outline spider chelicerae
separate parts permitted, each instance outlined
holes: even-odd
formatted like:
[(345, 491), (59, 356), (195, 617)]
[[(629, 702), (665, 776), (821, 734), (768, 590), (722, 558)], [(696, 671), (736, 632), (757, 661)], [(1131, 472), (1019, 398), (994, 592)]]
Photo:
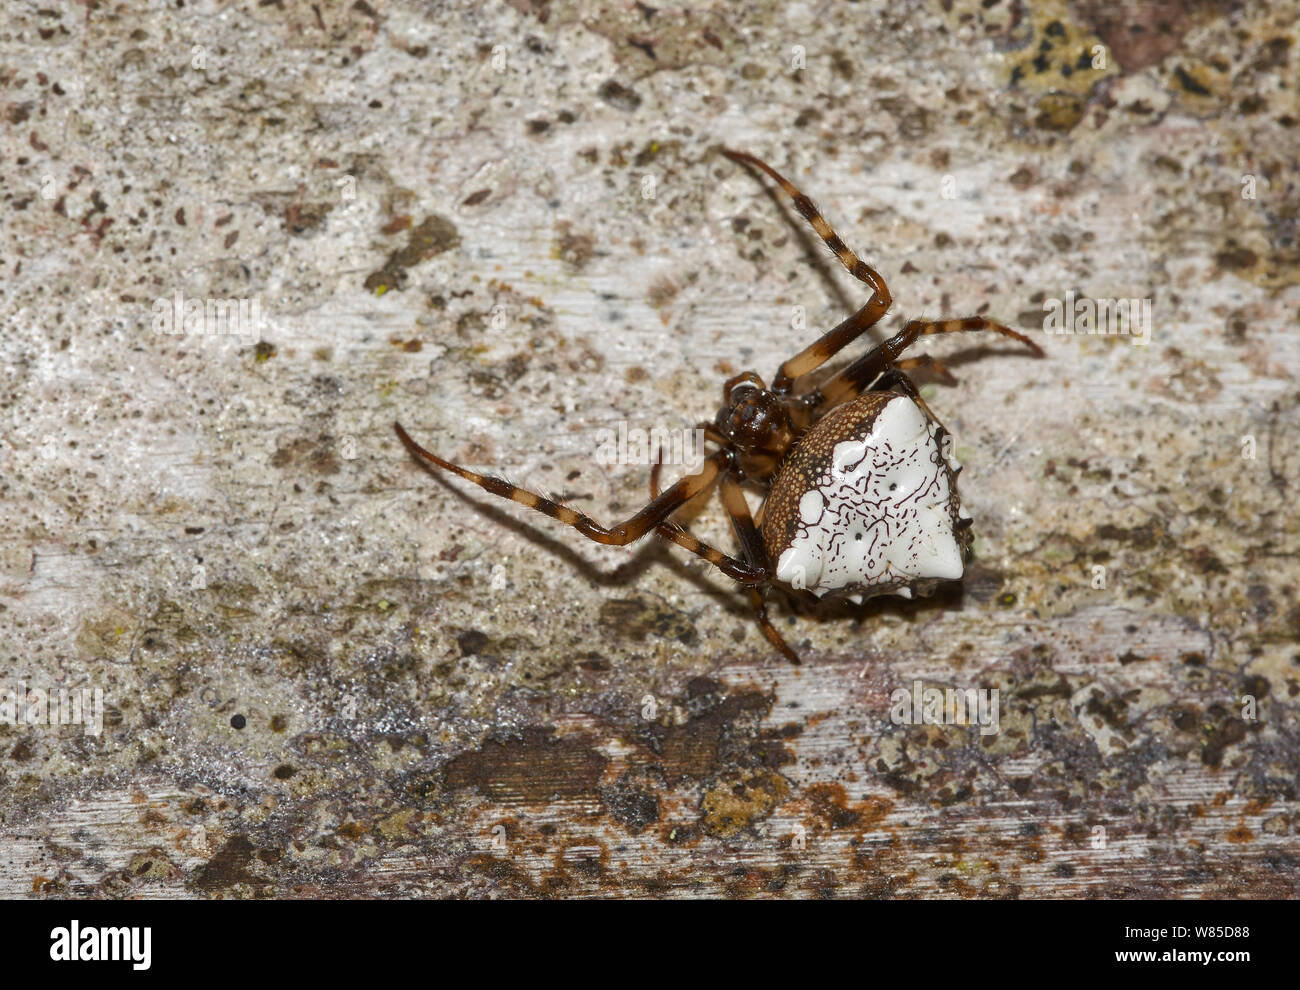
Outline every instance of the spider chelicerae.
[[(971, 540), (970, 517), (961, 512), (956, 482), (960, 467), (950, 455), (950, 439), (906, 372), (923, 367), (950, 383), (955, 380), (941, 362), (928, 355), (900, 357), (920, 336), (961, 331), (990, 331), (1021, 341), (1040, 357), (1043, 351), (1024, 335), (983, 317), (912, 322), (816, 386), (796, 389), (811, 374), (884, 317), (893, 300), (882, 276), (845, 245), (807, 197), (771, 167), (749, 154), (723, 149), (729, 159), (765, 172), (786, 194), (847, 270), (874, 291), (858, 311), (782, 364), (769, 385), (754, 371), (744, 371), (723, 383), (723, 403), (714, 420), (699, 425), (716, 450), (706, 456), (699, 471), (659, 491), (657, 462), (650, 472), (651, 501), (625, 521), (607, 528), (585, 514), (542, 495), (455, 464), (419, 446), (397, 422), (396, 433), (413, 455), (490, 492), (547, 514), (600, 544), (625, 546), (653, 533), (703, 558), (746, 589), (759, 626), (771, 644), (793, 663), (801, 662), (766, 615), (767, 591), (775, 585), (810, 603), (841, 595), (858, 603), (873, 596), (930, 594), (938, 582), (961, 579)], [(716, 484), (735, 533), (740, 554), (730, 555), (698, 539), (670, 517), (686, 503)], [(752, 515), (741, 483), (755, 484), (767, 492), (758, 513)]]

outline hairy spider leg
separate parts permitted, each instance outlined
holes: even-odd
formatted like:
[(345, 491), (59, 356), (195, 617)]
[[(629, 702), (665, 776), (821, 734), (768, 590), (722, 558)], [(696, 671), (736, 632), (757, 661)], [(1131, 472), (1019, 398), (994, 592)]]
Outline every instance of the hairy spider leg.
[(498, 478), (482, 475), (448, 461), (425, 449), (414, 441), (398, 422), (393, 425), (400, 439), (411, 453), (425, 461), (474, 483), (490, 493), (539, 511), (573, 528), (596, 543), (623, 546), (634, 542), (653, 530), (706, 560), (734, 580), (747, 586), (768, 580), (766, 571), (754, 568), (706, 544), (665, 521), (672, 513), (715, 482), (722, 467), (732, 456), (725, 450), (706, 457), (702, 471), (680, 480), (625, 521), (611, 528), (604, 527), (583, 513)]
[(795, 379), (807, 374), (819, 367), (881, 319), (892, 303), (892, 297), (882, 276), (857, 256), (834, 231), (809, 198), (785, 178), (764, 162), (746, 153), (723, 149), (723, 154), (735, 161), (755, 166), (772, 178), (793, 201), (796, 208), (850, 273), (873, 289), (873, 297), (862, 308), (784, 363), (773, 380), (772, 391), (778, 394), (788, 394)]

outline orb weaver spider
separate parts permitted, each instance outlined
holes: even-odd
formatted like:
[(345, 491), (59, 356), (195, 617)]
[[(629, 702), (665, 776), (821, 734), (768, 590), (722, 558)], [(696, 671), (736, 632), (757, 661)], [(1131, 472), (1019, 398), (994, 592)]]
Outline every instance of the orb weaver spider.
[[(800, 661), (767, 616), (766, 592), (775, 583), (811, 603), (840, 595), (858, 603), (874, 595), (929, 595), (939, 582), (961, 579), (971, 540), (971, 518), (961, 512), (956, 482), (960, 467), (949, 455), (947, 435), (906, 372), (924, 366), (951, 384), (955, 380), (941, 362), (928, 355), (900, 357), (922, 335), (985, 330), (1021, 341), (1041, 358), (1043, 350), (1022, 334), (982, 316), (934, 321), (914, 320), (819, 385), (796, 393), (795, 386), (879, 321), (893, 302), (882, 276), (845, 245), (808, 198), (773, 168), (749, 154), (722, 148), (724, 156), (767, 174), (786, 194), (846, 269), (873, 290), (872, 297), (855, 313), (783, 363), (769, 385), (754, 371), (744, 371), (723, 383), (723, 403), (713, 420), (699, 425), (717, 449), (705, 458), (700, 470), (659, 492), (657, 462), (650, 473), (651, 501), (624, 521), (608, 528), (575, 509), (497, 478), (476, 473), (423, 448), (396, 422), (396, 434), (415, 457), (476, 484), (491, 493), (544, 513), (600, 544), (625, 546), (653, 533), (704, 559), (746, 589), (758, 624), (768, 641), (794, 664)], [(716, 484), (740, 548), (736, 557), (700, 540), (670, 518), (679, 508)], [(752, 515), (741, 482), (764, 486), (768, 492), (757, 515)]]

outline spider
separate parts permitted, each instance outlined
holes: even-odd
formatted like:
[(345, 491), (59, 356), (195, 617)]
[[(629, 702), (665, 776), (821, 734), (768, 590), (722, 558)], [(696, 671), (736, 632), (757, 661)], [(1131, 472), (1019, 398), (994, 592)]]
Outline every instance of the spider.
[[(971, 541), (971, 518), (961, 511), (956, 482), (961, 467), (949, 456), (947, 434), (906, 372), (923, 366), (950, 384), (955, 380), (941, 362), (928, 355), (900, 357), (922, 335), (987, 330), (1023, 342), (1040, 358), (1044, 352), (1024, 335), (983, 317), (912, 322), (813, 388), (795, 387), (880, 320), (893, 302), (882, 276), (847, 247), (805, 195), (769, 165), (744, 152), (720, 149), (732, 161), (759, 169), (778, 185), (848, 271), (872, 289), (873, 295), (858, 311), (782, 364), (769, 385), (754, 371), (744, 371), (723, 383), (723, 403), (713, 421), (698, 426), (715, 448), (698, 471), (659, 491), (660, 455), (650, 471), (650, 502), (623, 522), (607, 528), (584, 513), (539, 494), (452, 463), (418, 445), (398, 422), (395, 431), (413, 456), (501, 496), (548, 515), (599, 544), (625, 546), (653, 533), (704, 559), (745, 588), (761, 631), (772, 645), (794, 664), (801, 661), (767, 617), (767, 592), (774, 585), (809, 603), (840, 596), (858, 603), (877, 595), (929, 595), (939, 582), (960, 580)], [(738, 557), (699, 540), (670, 517), (687, 502), (716, 484), (739, 545)], [(751, 514), (742, 482), (767, 490), (757, 516)]]

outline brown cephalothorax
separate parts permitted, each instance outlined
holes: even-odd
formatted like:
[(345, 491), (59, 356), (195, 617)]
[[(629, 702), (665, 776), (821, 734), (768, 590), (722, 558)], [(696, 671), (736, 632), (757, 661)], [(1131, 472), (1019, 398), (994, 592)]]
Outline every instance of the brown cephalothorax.
[[(951, 383), (949, 371), (931, 356), (900, 357), (921, 335), (986, 330), (1021, 341), (1040, 357), (1043, 351), (1022, 334), (982, 317), (934, 321), (914, 320), (819, 385), (796, 393), (795, 386), (881, 319), (893, 301), (882, 278), (841, 241), (806, 196), (769, 166), (748, 154), (723, 149), (728, 159), (760, 169), (779, 185), (849, 272), (874, 290), (864, 307), (784, 363), (769, 384), (749, 370), (723, 384), (723, 404), (712, 422), (699, 425), (715, 448), (698, 472), (659, 492), (657, 462), (650, 473), (651, 502), (624, 522), (608, 528), (579, 511), (495, 477), (481, 475), (446, 460), (416, 444), (399, 423), (394, 425), (399, 438), (415, 456), (500, 496), (543, 512), (601, 544), (626, 545), (652, 533), (683, 546), (747, 588), (762, 633), (792, 662), (800, 661), (766, 616), (766, 590), (774, 584), (813, 600), (843, 595), (859, 603), (871, 596), (929, 594), (938, 582), (960, 579), (971, 540), (970, 519), (961, 512), (956, 482), (960, 467), (951, 456), (949, 435), (920, 396), (906, 371), (924, 367)], [(687, 501), (717, 484), (741, 550), (734, 557), (699, 540), (670, 518)], [(751, 514), (741, 482), (767, 489), (757, 519)]]

